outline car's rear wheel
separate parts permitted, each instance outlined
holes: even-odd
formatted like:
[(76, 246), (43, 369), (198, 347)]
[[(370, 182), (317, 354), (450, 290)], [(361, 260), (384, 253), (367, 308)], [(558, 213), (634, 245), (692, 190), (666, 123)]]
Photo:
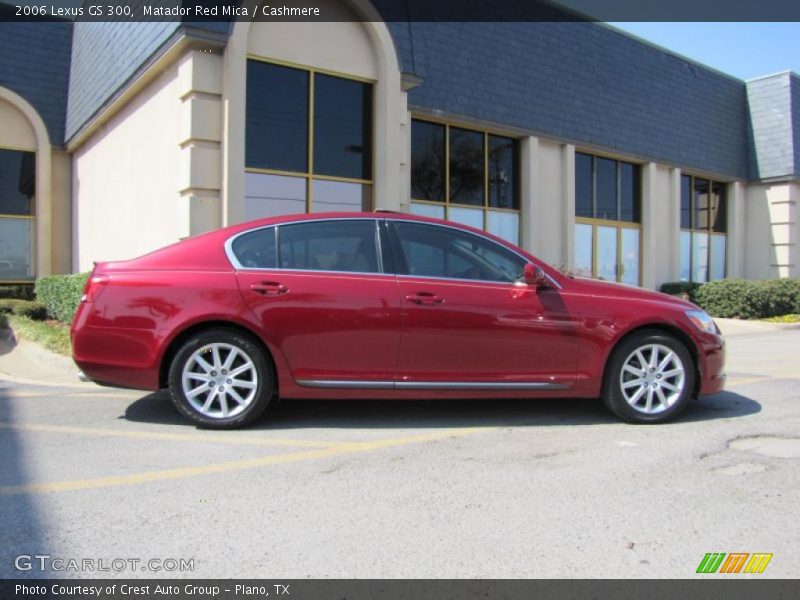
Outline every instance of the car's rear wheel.
[(269, 403), (274, 387), (274, 380), (271, 368), (262, 350), (256, 342), (247, 335), (228, 329), (216, 328), (196, 333), (185, 340), (175, 355), (170, 367), (168, 381), (172, 399), (178, 410), (192, 421), (209, 428), (234, 428), (243, 426), (261, 416)]
[(623, 341), (613, 352), (608, 364), (604, 380), (603, 400), (610, 410), (625, 421), (636, 423), (657, 423), (667, 421), (675, 417), (685, 409), (693, 394), (695, 379), (695, 370), (691, 354), (683, 343), (669, 334), (655, 330), (644, 330)]

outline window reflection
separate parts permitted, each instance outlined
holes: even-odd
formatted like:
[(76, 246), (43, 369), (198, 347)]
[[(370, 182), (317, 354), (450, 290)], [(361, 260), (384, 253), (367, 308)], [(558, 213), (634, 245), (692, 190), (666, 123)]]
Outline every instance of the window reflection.
[(26, 281), (35, 279), (33, 258), (34, 252), (34, 219), (0, 218), (0, 280), (9, 281)]
[(437, 124), (414, 120), (412, 124), (411, 173), (412, 198), (424, 200), (443, 201), (445, 193), (445, 126)]
[(489, 206), (497, 208), (518, 209), (518, 194), (515, 189), (518, 184), (517, 171), (517, 141), (511, 138), (489, 135), (488, 161), (489, 165)]
[(245, 163), (247, 167), (302, 172), (307, 172), (308, 132), (308, 92), (309, 72), (254, 60), (247, 60)]
[(245, 199), (244, 214), (246, 220), (306, 212), (306, 178), (272, 175), (248, 172), (245, 176)]
[(576, 275), (584, 277), (591, 277), (593, 270), (593, 225), (578, 223), (575, 226), (574, 271)]
[(450, 127), (450, 202), (462, 204), (482, 206), (484, 202), (484, 160), (483, 133)]
[(365, 83), (316, 73), (314, 83), (315, 104), (314, 109), (314, 172), (319, 174), (367, 180), (371, 178), (372, 130), (372, 86)]
[(597, 247), (597, 276), (602, 279), (613, 281), (617, 281), (617, 229), (612, 227), (598, 226), (597, 229), (598, 240)]
[(313, 181), (314, 190), (312, 212), (342, 211), (369, 211), (371, 202), (371, 186), (357, 183), (320, 180)]

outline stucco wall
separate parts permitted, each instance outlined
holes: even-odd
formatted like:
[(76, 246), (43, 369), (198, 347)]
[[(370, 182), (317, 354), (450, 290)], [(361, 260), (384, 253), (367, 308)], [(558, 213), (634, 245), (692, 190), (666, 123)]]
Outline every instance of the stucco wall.
[(99, 130), (76, 151), (73, 158), (73, 234), (75, 241), (72, 269), (84, 271), (91, 268), (92, 262), (132, 258), (177, 240), (182, 227), (180, 222), (179, 187), (180, 153), (179, 140), (181, 103), (179, 89), (178, 64), (170, 67)]
[(0, 147), (11, 148), (15, 149), (35, 151), (37, 146), (35, 133), (29, 122), (22, 112), (6, 100), (0, 99), (0, 143)]

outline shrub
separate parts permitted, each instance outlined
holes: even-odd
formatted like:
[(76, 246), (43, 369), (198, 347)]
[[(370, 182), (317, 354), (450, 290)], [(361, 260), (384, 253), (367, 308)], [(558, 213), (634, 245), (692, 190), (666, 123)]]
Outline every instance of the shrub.
[(728, 318), (754, 319), (765, 316), (769, 305), (769, 299), (766, 288), (762, 282), (758, 282), (739, 279), (728, 279), (702, 284), (695, 293), (696, 304), (715, 317)]
[(9, 299), (32, 300), (35, 298), (34, 291), (34, 284), (16, 284), (14, 285), (0, 285), (0, 299)]
[(769, 316), (778, 316), (800, 312), (800, 278), (786, 278), (766, 281), (764, 282), (767, 286), (769, 292), (770, 298)]
[(2, 299), (0, 302), (0, 314), (11, 314), (19, 316), (27, 317), (34, 320), (44, 320), (47, 315), (46, 307), (42, 304), (35, 301), (15, 299)]
[(48, 314), (52, 317), (65, 323), (71, 323), (83, 292), (89, 273), (80, 273), (71, 275), (59, 275), (43, 277), (36, 281), (36, 298), (45, 305)]
[(694, 282), (679, 281), (677, 282), (670, 282), (662, 284), (660, 288), (661, 292), (675, 296), (682, 296), (686, 293), (692, 302), (695, 302), (695, 294), (697, 290), (701, 285), (701, 284)]

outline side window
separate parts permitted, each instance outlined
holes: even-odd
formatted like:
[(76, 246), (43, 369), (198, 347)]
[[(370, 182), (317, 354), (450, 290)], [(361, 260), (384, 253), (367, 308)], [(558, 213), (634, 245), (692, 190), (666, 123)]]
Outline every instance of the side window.
[(232, 252), (239, 262), (245, 268), (277, 268), (276, 231), (274, 227), (270, 227), (252, 231), (241, 235), (235, 239), (232, 245)]
[(280, 268), (287, 269), (375, 273), (379, 272), (377, 245), (377, 228), (374, 220), (343, 220), (341, 221), (323, 221), (283, 225), (279, 227), (279, 260)]
[(433, 225), (401, 222), (394, 222), (394, 228), (399, 238), (405, 261), (405, 272), (399, 274), (459, 279), (505, 282), (512, 282), (520, 278), (523, 274), (526, 261), (522, 258), (491, 241), (467, 232)]

